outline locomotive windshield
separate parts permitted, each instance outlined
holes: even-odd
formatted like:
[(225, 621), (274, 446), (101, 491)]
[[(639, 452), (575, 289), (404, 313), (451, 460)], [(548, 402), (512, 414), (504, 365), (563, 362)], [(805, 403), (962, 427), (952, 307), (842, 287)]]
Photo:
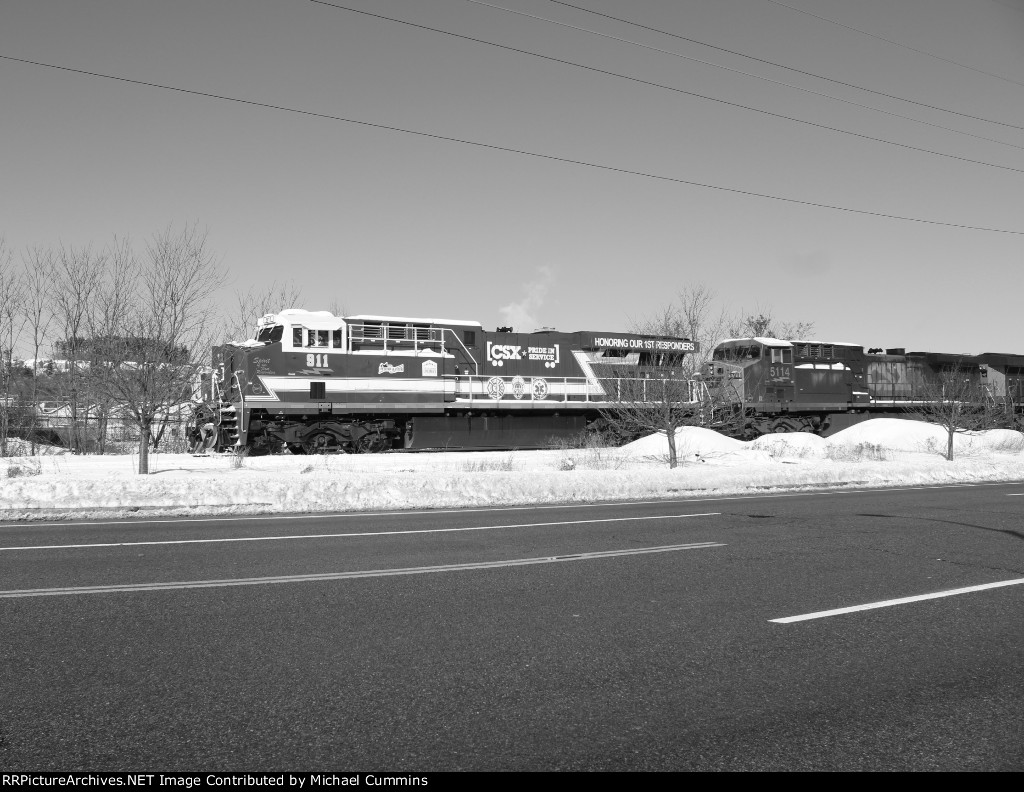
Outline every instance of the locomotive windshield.
[(719, 347), (714, 350), (713, 357), (714, 360), (738, 361), (759, 359), (761, 354), (761, 347), (757, 345), (752, 346), (730, 347)]
[(268, 343), (273, 343), (281, 341), (284, 329), (282, 325), (276, 325), (272, 326), (266, 326), (259, 329), (256, 338), (257, 341)]

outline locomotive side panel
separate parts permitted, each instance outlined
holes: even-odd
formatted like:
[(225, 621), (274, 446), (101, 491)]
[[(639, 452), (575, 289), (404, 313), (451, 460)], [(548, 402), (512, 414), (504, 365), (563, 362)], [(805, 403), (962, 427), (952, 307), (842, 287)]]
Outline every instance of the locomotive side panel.
[(989, 353), (985, 353), (978, 356), (979, 361), (985, 366), (985, 374), (986, 384), (993, 397), (1000, 400), (1005, 400), (1018, 405), (1024, 402), (1024, 355)]
[(850, 344), (808, 342), (794, 342), (794, 356), (797, 385), (797, 399), (802, 409), (825, 410), (844, 410), (869, 401), (869, 391), (865, 382), (864, 348)]

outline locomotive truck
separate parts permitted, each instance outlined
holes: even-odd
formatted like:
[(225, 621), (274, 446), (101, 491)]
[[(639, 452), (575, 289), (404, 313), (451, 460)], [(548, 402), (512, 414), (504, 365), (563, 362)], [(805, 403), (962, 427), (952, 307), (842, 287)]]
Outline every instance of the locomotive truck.
[(766, 433), (801, 431), (827, 436), (870, 417), (903, 416), (926, 409), (935, 392), (929, 385), (944, 371), (955, 370), (974, 384), (980, 397), (999, 405), (1020, 424), (1024, 394), (1024, 355), (994, 353), (959, 355), (944, 353), (908, 352), (902, 348), (868, 348), (850, 343), (781, 340), (775, 338), (757, 337), (726, 340), (716, 346), (705, 368), (704, 381), (728, 403), (732, 421), (728, 423), (729, 432), (748, 440)]
[(208, 430), (210, 449), (265, 453), (286, 449), (296, 454), (381, 452), (396, 449), (484, 449), (535, 448), (578, 435), (616, 405), (609, 383), (628, 373), (629, 378), (684, 380), (683, 398), (697, 404), (700, 384), (686, 379), (682, 358), (698, 350), (698, 344), (686, 338), (604, 331), (559, 332), (549, 328), (521, 334), (502, 327), (491, 333), (474, 321), (364, 315), (340, 317), (329, 312), (291, 309), (260, 318), (254, 339), (213, 347), (213, 366), (202, 375), (200, 425)]

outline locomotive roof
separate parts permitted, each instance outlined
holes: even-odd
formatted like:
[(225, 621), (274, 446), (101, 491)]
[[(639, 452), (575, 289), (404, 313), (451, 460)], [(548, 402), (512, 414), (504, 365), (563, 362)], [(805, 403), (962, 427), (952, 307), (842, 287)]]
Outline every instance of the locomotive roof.
[(985, 352), (978, 356), (981, 359), (994, 365), (1005, 365), (1021, 367), (1024, 366), (1024, 355), (1012, 353), (1001, 353)]
[(818, 344), (838, 346), (862, 348), (861, 344), (845, 341), (831, 341), (809, 340), (798, 339), (791, 342), (794, 344)]
[(402, 324), (423, 324), (427, 325), (481, 327), (479, 322), (460, 320), (429, 318), (399, 317), (379, 315), (355, 315), (343, 317), (335, 315), (329, 311), (314, 311), (292, 308), (283, 310), (276, 314), (267, 314), (258, 321), (261, 326), (284, 323), (299, 324), (316, 329), (339, 328), (343, 322), (376, 322)]
[(429, 318), (398, 317), (378, 315), (351, 315), (343, 318), (347, 321), (375, 321), (391, 323), (416, 324), (427, 324), (443, 326), (456, 326), (483, 327), (479, 322), (468, 320)]
[(746, 337), (742, 338), (725, 339), (719, 343), (728, 343), (747, 342), (754, 341), (768, 346), (785, 347), (791, 347), (797, 344), (821, 344), (834, 346), (855, 347), (860, 348), (862, 345), (849, 342), (819, 341), (817, 340), (812, 341), (800, 339), (790, 341), (786, 340), (768, 337)]
[(342, 317), (337, 317), (329, 311), (313, 311), (292, 308), (283, 310), (276, 314), (265, 314), (258, 322), (258, 326), (265, 326), (284, 323), (299, 324), (318, 329), (324, 329), (329, 327), (338, 328), (343, 321)]
[(741, 338), (736, 338), (724, 339), (719, 343), (727, 343), (748, 342), (752, 341), (771, 346), (780, 346), (787, 347), (792, 346), (792, 342), (779, 339), (767, 337), (745, 337)]

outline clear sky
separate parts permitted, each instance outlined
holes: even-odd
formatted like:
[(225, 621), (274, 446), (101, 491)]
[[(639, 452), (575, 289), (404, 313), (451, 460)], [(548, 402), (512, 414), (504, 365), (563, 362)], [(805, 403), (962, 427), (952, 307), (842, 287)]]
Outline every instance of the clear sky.
[[(0, 0), (0, 55), (665, 177), (658, 179), (0, 59), (0, 232), (16, 253), (33, 244), (104, 244), (116, 233), (140, 240), (171, 223), (199, 222), (233, 279), (223, 296), (228, 309), (233, 289), (294, 278), (311, 310), (340, 304), (346, 312), (475, 319), (490, 327), (620, 330), (666, 305), (681, 288), (702, 281), (734, 310), (771, 310), (782, 319), (814, 322), (819, 339), (935, 351), (1024, 353), (1024, 0), (569, 0), (575, 5), (809, 73), (802, 74), (543, 0), (340, 0), (336, 4), (632, 77), (634, 81), (305, 0)], [(898, 220), (746, 195), (742, 192), (1014, 233), (1001, 233)], [(735, 106), (742, 105), (844, 131), (832, 131)], [(500, 10), (493, 5), (569, 24), (583, 31)]]

